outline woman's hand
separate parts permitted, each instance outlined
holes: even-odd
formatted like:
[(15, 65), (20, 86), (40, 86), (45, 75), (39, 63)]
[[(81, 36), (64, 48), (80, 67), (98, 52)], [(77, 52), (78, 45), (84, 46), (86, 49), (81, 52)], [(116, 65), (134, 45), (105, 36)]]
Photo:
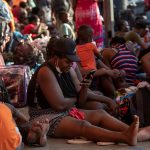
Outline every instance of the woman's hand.
[(117, 69), (112, 69), (114, 70), (107, 70), (107, 74), (112, 77), (115, 78), (122, 77), (124, 74), (125, 73)]
[(87, 94), (89, 87), (91, 83), (91, 80), (84, 79), (80, 84), (81, 88), (79, 94), (78, 103), (78, 107), (81, 107), (82, 108), (85, 104), (87, 100)]
[(84, 88), (89, 88), (90, 85), (92, 81), (90, 80), (84, 79), (80, 84), (81, 87)]

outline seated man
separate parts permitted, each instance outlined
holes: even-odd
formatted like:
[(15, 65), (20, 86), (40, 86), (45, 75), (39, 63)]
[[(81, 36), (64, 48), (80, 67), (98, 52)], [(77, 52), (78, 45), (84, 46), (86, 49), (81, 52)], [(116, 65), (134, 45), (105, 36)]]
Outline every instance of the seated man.
[(136, 74), (138, 70), (138, 63), (137, 58), (132, 50), (127, 49), (125, 43), (126, 42), (124, 38), (120, 37), (114, 37), (111, 42), (111, 48), (105, 48), (102, 53), (105, 64), (109, 66), (110, 68), (115, 69), (122, 70), (126, 73), (125, 78), (126, 83), (124, 83), (124, 85), (125, 87), (129, 85), (135, 85), (136, 75)]

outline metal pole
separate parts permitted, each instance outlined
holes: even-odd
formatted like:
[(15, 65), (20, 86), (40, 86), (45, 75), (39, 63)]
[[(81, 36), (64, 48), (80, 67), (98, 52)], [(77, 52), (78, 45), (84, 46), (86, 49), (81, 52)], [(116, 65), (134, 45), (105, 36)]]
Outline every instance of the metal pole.
[(103, 6), (104, 10), (104, 22), (106, 37), (106, 45), (107, 47), (109, 43), (109, 39), (114, 36), (114, 11), (113, 0), (104, 0)]

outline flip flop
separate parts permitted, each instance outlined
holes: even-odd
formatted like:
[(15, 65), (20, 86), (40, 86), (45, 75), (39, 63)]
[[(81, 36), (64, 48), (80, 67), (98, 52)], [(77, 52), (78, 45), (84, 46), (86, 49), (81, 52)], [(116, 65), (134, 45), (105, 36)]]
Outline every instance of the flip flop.
[(97, 142), (97, 145), (101, 146), (114, 145), (116, 143), (112, 142)]
[(89, 140), (83, 139), (71, 139), (66, 141), (68, 142), (66, 143), (71, 144), (82, 144), (90, 143), (94, 142)]

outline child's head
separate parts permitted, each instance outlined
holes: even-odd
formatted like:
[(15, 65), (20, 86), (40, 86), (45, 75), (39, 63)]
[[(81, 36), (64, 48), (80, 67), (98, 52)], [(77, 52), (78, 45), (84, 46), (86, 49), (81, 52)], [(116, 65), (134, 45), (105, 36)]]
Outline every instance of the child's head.
[(79, 27), (77, 34), (77, 36), (79, 43), (85, 43), (92, 42), (93, 38), (93, 30), (90, 26), (86, 25), (83, 25)]
[(122, 37), (121, 37), (116, 36), (112, 38), (110, 42), (110, 46), (115, 48), (121, 45), (126, 43), (126, 40)]
[(13, 60), (15, 65), (29, 65), (31, 68), (36, 64), (38, 55), (38, 50), (32, 45), (28, 42), (21, 42), (23, 43), (19, 43), (17, 47), (14, 49), (13, 56)]
[(64, 11), (60, 11), (62, 12), (59, 12), (58, 16), (60, 20), (64, 23), (67, 23), (69, 21), (69, 17), (68, 14), (69, 16), (68, 12)]
[(37, 25), (41, 24), (40, 23), (40, 19), (37, 15), (33, 15), (29, 17), (29, 23), (33, 23)]
[(128, 21), (124, 20), (120, 20), (118, 23), (118, 31), (127, 32), (131, 29), (130, 28)]
[(19, 3), (19, 5), (20, 7), (26, 9), (27, 7), (27, 3), (22, 1)]

